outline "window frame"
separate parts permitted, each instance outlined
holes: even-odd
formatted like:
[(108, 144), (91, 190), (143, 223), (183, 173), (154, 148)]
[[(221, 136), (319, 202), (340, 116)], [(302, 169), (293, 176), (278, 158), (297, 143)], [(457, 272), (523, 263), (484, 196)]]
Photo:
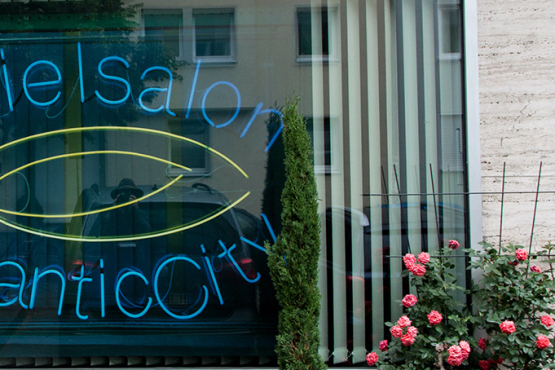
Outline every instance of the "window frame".
[[(169, 165), (167, 172), (170, 176), (177, 176), (181, 175), (184, 177), (207, 177), (211, 176), (211, 163), (209, 153), (204, 149), (204, 167), (192, 167), (190, 172), (189, 171)], [(183, 125), (191, 121), (191, 119), (183, 118), (175, 118), (169, 120), (167, 124), (168, 126), (168, 131), (172, 133), (177, 133), (178, 135), (188, 137), (183, 132)], [(195, 140), (200, 142), (210, 148), (211, 142), (210, 127), (202, 121), (198, 121), (203, 126), (204, 130), (203, 134), (204, 136), (204, 141)], [(173, 147), (172, 140), (169, 140), (168, 149), (168, 160), (173, 162), (172, 151)], [(179, 129), (174, 130), (179, 124)]]
[[(295, 6), (295, 52), (296, 62), (300, 63), (323, 62), (330, 62), (339, 61), (339, 36), (339, 10), (337, 6), (312, 6)], [(323, 12), (327, 9), (328, 25), (328, 54), (313, 54), (307, 55), (299, 53), (300, 44), (299, 23), (299, 13), (308, 11), (311, 15), (313, 10), (317, 10), (320, 14), (320, 19)]]
[(173, 14), (181, 14), (178, 36), (179, 55), (174, 58), (178, 61), (186, 61), (184, 44), (185, 42), (184, 38), (185, 18), (185, 10), (182, 8), (162, 8), (158, 7), (154, 8), (145, 8), (147, 7), (141, 9), (140, 25), (140, 29), (141, 37), (145, 39), (147, 38), (146, 31), (145, 14), (160, 14), (164, 15)]
[[(203, 63), (218, 63), (222, 64), (229, 63), (237, 63), (237, 57), (236, 18), (236, 8), (232, 7), (224, 7), (220, 8), (192, 8), (191, 11), (192, 35), (192, 58), (194, 63), (198, 62), (198, 60), (202, 60)], [(227, 13), (231, 14), (230, 39), (230, 55), (220, 56), (197, 56), (196, 51), (197, 42), (196, 27), (196, 14), (218, 14)]]
[[(462, 44), (462, 37), (463, 31), (461, 26), (462, 24), (461, 10), (458, 3), (440, 3), (438, 5), (437, 28), (438, 36), (438, 52), (440, 60), (462, 60), (462, 55), (461, 50), (463, 45)], [(459, 40), (458, 38), (459, 52), (444, 52), (444, 39), (449, 36), (443, 33), (443, 28), (445, 24), (445, 20), (444, 13), (447, 12), (454, 10), (458, 12), (459, 32)]]

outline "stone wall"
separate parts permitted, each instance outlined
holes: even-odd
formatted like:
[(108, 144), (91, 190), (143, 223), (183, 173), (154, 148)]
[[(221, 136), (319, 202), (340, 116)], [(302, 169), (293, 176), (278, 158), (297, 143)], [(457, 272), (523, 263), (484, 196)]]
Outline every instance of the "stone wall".
[[(505, 192), (533, 192), (526, 194), (505, 194), (502, 235), (504, 244), (508, 242), (529, 246), (533, 220), (539, 165), (543, 162), (540, 191), (555, 191), (555, 9), (553, 1), (541, 0), (506, 0), (502, 1), (478, 0), (478, 17), (480, 85), (480, 120), (482, 188), (484, 192), (502, 191), (503, 164), (506, 163), (506, 175)], [(554, 240), (555, 194), (539, 194), (533, 244), (537, 247)], [(489, 242), (499, 244), (501, 205), (501, 195), (483, 195), (483, 236)]]

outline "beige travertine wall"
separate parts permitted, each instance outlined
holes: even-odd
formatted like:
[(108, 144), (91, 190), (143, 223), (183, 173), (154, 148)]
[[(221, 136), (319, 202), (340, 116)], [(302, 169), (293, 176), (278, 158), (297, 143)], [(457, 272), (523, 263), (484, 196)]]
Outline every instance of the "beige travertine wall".
[[(555, 12), (554, 1), (542, 0), (523, 1), (519, 0), (478, 0), (481, 133), (482, 185), (483, 191), (500, 191), (502, 186), (503, 163), (506, 162), (506, 191), (536, 191), (539, 165), (543, 161), (542, 175), (540, 191), (555, 191)], [(503, 241), (529, 246), (534, 209), (535, 194), (506, 195), (503, 216)], [(538, 204), (533, 245), (540, 246), (551, 240), (555, 242), (555, 196), (551, 194), (540, 194)], [(501, 195), (483, 195), (483, 233), (486, 240), (497, 244), (499, 240)]]

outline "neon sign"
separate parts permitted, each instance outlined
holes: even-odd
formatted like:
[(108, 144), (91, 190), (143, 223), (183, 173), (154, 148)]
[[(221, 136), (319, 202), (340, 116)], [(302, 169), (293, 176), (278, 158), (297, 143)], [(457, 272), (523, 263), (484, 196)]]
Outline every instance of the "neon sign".
[[(233, 243), (226, 244), (225, 238), (218, 234), (218, 253), (207, 251), (203, 244), (197, 244), (202, 256), (193, 257), (181, 254), (151, 257), (156, 262), (151, 272), (149, 267), (142, 270), (138, 267), (114, 268), (117, 262), (103, 254), (90, 268), (83, 261), (76, 269), (69, 271), (57, 265), (39, 268), (32, 264), (28, 269), (26, 263), (14, 257), (0, 262), (0, 271), (15, 271), (15, 276), (0, 279), (0, 308), (18, 304), (21, 308), (32, 310), (42, 306), (42, 284), (58, 286), (58, 292), (47, 300), (55, 299), (58, 316), (69, 313), (63, 299), (70, 296), (76, 299), (71, 309), (79, 320), (90, 320), (87, 311), (93, 304), (100, 313), (100, 317), (110, 316), (112, 311), (107, 312), (106, 306), (132, 319), (140, 318), (157, 308), (175, 320), (189, 320), (203, 314), (211, 297), (216, 305), (223, 306), (227, 296), (216, 266), (216, 260), (234, 273), (236, 278), (249, 287), (261, 280), (260, 271), (250, 275), (243, 270), (239, 246), (250, 247), (266, 252), (262, 246), (242, 236)], [(131, 80), (109, 72), (115, 69), (126, 72), (131, 64), (121, 56), (111, 55), (103, 58), (95, 67), (101, 84), (116, 85), (115, 97), (105, 94), (100, 86), (93, 88), (84, 85), (83, 70), (84, 59), (81, 43), (77, 42), (78, 72), (75, 88), (79, 84), (81, 105), (90, 101), (86, 94), (106, 107), (115, 108), (132, 101), (146, 114), (177, 115), (170, 108), (174, 86), (174, 77), (169, 69), (163, 66), (152, 66), (145, 69), (139, 79), (143, 81), (155, 74), (164, 76), (164, 84), (156, 83), (149, 84), (134, 99)], [(17, 209), (0, 209), (0, 224), (15, 230), (45, 238), (71, 242), (90, 243), (131, 242), (171, 235), (199, 226), (220, 216), (242, 202), (252, 192), (241, 189), (235, 198), (214, 211), (199, 218), (177, 226), (173, 225), (132, 235), (89, 236), (79, 232), (62, 234), (58, 229), (40, 229), (20, 222), (21, 218), (63, 219), (89, 216), (134, 205), (176, 184), (184, 176), (180, 174), (163, 186), (137, 199), (99, 209), (73, 213), (57, 212), (53, 214), (34, 213)], [(9, 113), (14, 112), (22, 96), (33, 106), (42, 109), (61, 103), (64, 75), (56, 63), (43, 59), (32, 62), (24, 69), (21, 79), (23, 89), (18, 98), (14, 99), (14, 90), (4, 49), (0, 48), (2, 68), (0, 94), (6, 93)], [(200, 111), (205, 122), (216, 130), (227, 127), (238, 118), (241, 108), (241, 94), (236, 85), (228, 81), (215, 81), (200, 95), (196, 90), (202, 63), (197, 61), (188, 100), (184, 109), (186, 120), (190, 117), (195, 93), (199, 99)], [(32, 140), (47, 139), (60, 135), (102, 132), (116, 132), (152, 135), (202, 148), (238, 172), (241, 180), (250, 178), (246, 172), (228, 157), (213, 148), (183, 136), (147, 128), (111, 126), (68, 128), (31, 135), (0, 145), (0, 152), (23, 143), (33, 145)], [(34, 166), (54, 161), (96, 155), (134, 156), (164, 164), (191, 173), (191, 168), (186, 165), (145, 153), (115, 149), (94, 150), (58, 154), (16, 165), (0, 175), (0, 182)], [(176, 263), (191, 271), (190, 275), (204, 282), (198, 286), (198, 297), (190, 303), (190, 310), (178, 312), (166, 298), (171, 285), (163, 276), (171, 265), (171, 274)], [(216, 123), (210, 116), (207, 104), (210, 94), (219, 89), (230, 90), (236, 99), (231, 118), (222, 123)], [(268, 114), (278, 114), (281, 124), (264, 149), (267, 153), (283, 129), (282, 113), (274, 109), (265, 109), (261, 101), (256, 106), (244, 127), (237, 131), (244, 138), (257, 117)], [(132, 285), (146, 291), (144, 299), (125, 296), (126, 285)], [(163, 97), (158, 105), (149, 103), (148, 97), (154, 95)], [(274, 241), (275, 236), (266, 216), (261, 215)], [(45, 99), (44, 90), (53, 92)], [(106, 302), (113, 297), (115, 303)], [(197, 291), (186, 293), (193, 296)], [(107, 271), (119, 270), (115, 274)]]
[[(40, 280), (47, 275), (53, 275), (59, 277), (61, 285), (57, 314), (61, 315), (67, 285), (66, 280), (77, 283), (77, 299), (75, 307), (75, 315), (82, 320), (88, 320), (88, 316), (81, 313), (83, 285), (94, 283), (94, 279), (90, 277), (92, 271), (99, 267), (100, 303), (101, 318), (106, 316), (105, 296), (106, 292), (104, 267), (106, 262), (101, 257), (98, 262), (89, 271), (85, 271), (85, 266), (81, 265), (78, 275), (74, 271), (67, 274), (61, 266), (51, 266), (43, 269), (35, 268), (32, 277), (26, 286), (27, 277), (26, 272), (21, 262), (9, 260), (0, 263), (0, 267), (15, 267), (20, 274), (19, 281), (7, 283), (0, 282), (0, 297), (5, 301), (0, 303), (0, 307), (10, 306), (18, 302), (23, 309), (34, 309), (37, 301), (37, 293)], [(197, 272), (206, 275), (211, 291), (216, 295), (220, 305), (224, 304), (219, 283), (214, 273), (214, 263), (209, 257), (204, 245), (200, 244), (204, 269), (192, 259), (184, 255), (173, 256), (169, 255), (162, 258), (155, 265), (152, 282), (152, 289), (156, 304), (152, 297), (147, 297), (147, 302), (140, 312), (136, 313), (129, 312), (122, 303), (121, 299), (122, 295), (121, 286), (125, 279), (134, 279), (148, 287), (151, 283), (141, 270), (126, 268), (121, 270), (115, 280), (114, 293), (118, 309), (125, 315), (134, 319), (139, 318), (147, 314), (150, 308), (158, 306), (172, 318), (180, 320), (189, 320), (201, 314), (207, 305), (209, 297), (209, 289), (206, 285), (202, 286), (199, 303), (194, 312), (187, 314), (178, 314), (172, 311), (160, 293), (160, 275), (166, 265), (180, 261), (187, 263)], [(228, 248), (222, 240), (217, 241), (223, 250), (223, 252), (210, 257), (225, 260), (233, 266), (235, 273), (247, 283), (253, 284), (259, 281), (261, 277), (259, 271), (253, 279), (245, 275), (232, 253), (236, 248), (235, 244)], [(241, 240), (258, 249), (265, 252), (263, 247), (241, 236)], [(275, 236), (266, 216), (262, 214), (264, 220), (275, 242)], [(24, 299), (29, 288), (31, 289), (28, 305)], [(10, 290), (17, 290), (17, 294), (11, 294)]]
[[(30, 64), (25, 70), (22, 78), (23, 90), (25, 96), (30, 103), (39, 108), (46, 108), (55, 104), (60, 100), (62, 87), (62, 74), (58, 66), (49, 60), (39, 60)], [(241, 95), (239, 89), (232, 83), (228, 81), (217, 81), (208, 87), (202, 95), (201, 104), (201, 110), (204, 120), (211, 126), (217, 129), (225, 127), (232, 123), (238, 116), (241, 108)], [(175, 117), (176, 113), (170, 110), (173, 82), (172, 72), (165, 66), (153, 66), (146, 69), (139, 78), (144, 81), (148, 74), (157, 71), (168, 75), (167, 86), (147, 87), (138, 96), (138, 106), (147, 114), (155, 114), (164, 110), (169, 115)], [(126, 103), (131, 96), (131, 84), (127, 79), (106, 73), (106, 66), (118, 67), (124, 70), (128, 70), (130, 66), (126, 60), (119, 56), (109, 56), (102, 59), (98, 64), (97, 69), (100, 80), (108, 84), (119, 86), (122, 91), (121, 99), (111, 100), (102, 95), (98, 89), (94, 90), (94, 96), (107, 107), (116, 107)], [(232, 90), (236, 97), (237, 102), (234, 114), (229, 120), (218, 125), (209, 117), (206, 107), (206, 101), (211, 92), (217, 88), (227, 88)], [(257, 116), (268, 114), (277, 114), (280, 119), (281, 125), (266, 146), (265, 151), (269, 150), (283, 129), (282, 113), (275, 109), (262, 109), (264, 104), (260, 101), (255, 108), (252, 116), (241, 133), (240, 138), (244, 138)], [(9, 112), (13, 112), (15, 107), (11, 82), (4, 53), (4, 49), (0, 48), (0, 53), (5, 91), (7, 95)], [(77, 42), (78, 64), (78, 80), (80, 87), (80, 99), (82, 104), (86, 104), (85, 93), (85, 86), (83, 76), (83, 60), (81, 43)], [(201, 66), (201, 60), (198, 60), (190, 92), (185, 118), (189, 118)], [(166, 94), (165, 102), (157, 107), (148, 107), (144, 100), (145, 95), (157, 95), (162, 93)], [(57, 90), (54, 97), (46, 101), (39, 101), (35, 95), (36, 90), (50, 89)]]

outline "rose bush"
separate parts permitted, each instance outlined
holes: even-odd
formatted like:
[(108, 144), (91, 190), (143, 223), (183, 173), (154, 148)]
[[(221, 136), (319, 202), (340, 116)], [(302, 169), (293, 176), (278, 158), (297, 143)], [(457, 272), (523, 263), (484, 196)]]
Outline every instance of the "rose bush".
[[(409, 253), (403, 259), (405, 269), (403, 275), (408, 277), (414, 294), (407, 294), (400, 303), (404, 306), (404, 315), (395, 323), (387, 323), (393, 340), (380, 342), (381, 355), (374, 354), (368, 363), (385, 370), (406, 369), (452, 369), (479, 369), (484, 370), (505, 369), (522, 370), (555, 368), (554, 347), (551, 342), (555, 325), (555, 274), (551, 254), (555, 254), (555, 246), (549, 245), (536, 254), (528, 254), (524, 248), (512, 245), (499, 249), (482, 242), (483, 250), (465, 250), (470, 258), (470, 269), (477, 269), (481, 274), (479, 285), (472, 283), (468, 290), (458, 286), (451, 270), (455, 267), (449, 256), (461, 245), (452, 239), (448, 246), (439, 251), (439, 255), (434, 258), (427, 253), (421, 253), (417, 258)], [(455, 292), (461, 290), (467, 295), (472, 294), (474, 311), (470, 312), (466, 305), (454, 298)], [(476, 328), (487, 334), (486, 338), (473, 338)], [(530, 262), (542, 257), (542, 269)]]
[[(554, 274), (552, 265), (553, 261), (550, 257), (554, 250), (552, 245), (548, 245), (540, 252), (530, 255), (520, 246), (511, 245), (498, 249), (487, 243), (482, 243), (483, 251), (467, 250), (471, 258), (471, 267), (483, 273), (479, 288), (474, 286), (476, 296), (474, 300), (478, 315), (481, 320), (480, 326), (489, 336), (480, 354), (482, 361), (489, 361), (490, 369), (502, 364), (505, 368), (519, 370), (555, 368), (552, 362), (554, 355), (549, 338), (553, 338), (555, 295)], [(530, 262), (541, 259), (549, 268), (543, 271)], [(479, 362), (479, 368), (486, 368), (483, 362)]]
[(458, 242), (450, 241), (449, 246), (439, 251), (440, 258), (431, 258), (430, 254), (423, 252), (416, 257), (411, 254), (403, 256), (404, 271), (402, 275), (409, 278), (414, 293), (405, 295), (401, 302), (406, 312), (394, 323), (388, 323), (392, 339), (379, 347), (382, 352), (376, 362), (372, 356), (372, 363), (379, 368), (388, 370), (399, 369), (419, 370), (436, 368), (440, 365), (443, 369), (468, 363), (468, 359), (472, 352), (472, 347), (476, 347), (476, 340), (472, 337), (470, 327), (474, 319), (463, 303), (453, 298), (456, 291), (464, 290), (456, 284), (455, 276), (450, 272), (455, 266), (451, 261), (451, 255), (458, 246)]

